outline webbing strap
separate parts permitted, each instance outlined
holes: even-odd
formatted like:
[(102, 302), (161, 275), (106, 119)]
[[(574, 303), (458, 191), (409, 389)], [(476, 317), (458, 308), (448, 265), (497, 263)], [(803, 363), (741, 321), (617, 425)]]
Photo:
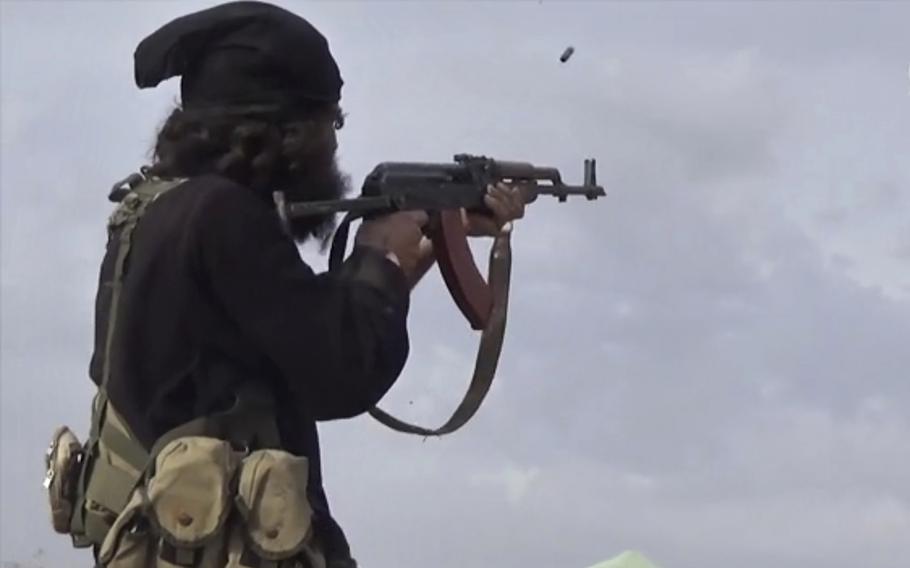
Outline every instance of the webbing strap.
[(119, 428), (113, 426), (111, 422), (112, 414), (113, 409), (108, 406), (104, 422), (102, 424), (101, 429), (100, 440), (109, 451), (117, 456), (135, 470), (141, 472), (144, 468), (148, 459), (148, 453), (141, 444), (128, 434)]
[(135, 487), (137, 476), (123, 470), (104, 464), (108, 467), (96, 467), (89, 480), (89, 487), (87, 491), (91, 496), (91, 500), (111, 512), (116, 513), (123, 509), (129, 499), (130, 495)]
[(110, 378), (111, 366), (111, 353), (115, 332), (125, 269), (132, 244), (132, 235), (148, 206), (162, 194), (182, 183), (184, 179), (162, 180), (156, 178), (141, 184), (131, 190), (124, 198), (109, 219), (108, 229), (111, 234), (120, 226), (117, 252), (112, 279), (108, 284), (111, 289), (111, 294), (102, 367), (102, 377), (91, 424), (90, 441), (98, 440), (107, 405), (107, 386)]
[(108, 221), (108, 230), (111, 235), (119, 228), (117, 251), (112, 278), (109, 283), (111, 294), (103, 358), (101, 383), (93, 401), (89, 437), (85, 445), (84, 461), (77, 487), (78, 491), (71, 528), (74, 546), (81, 547), (93, 545), (104, 532), (99, 532), (100, 519), (96, 515), (87, 514), (86, 507), (89, 493), (95, 501), (102, 495), (118, 500), (124, 489), (115, 482), (111, 482), (111, 492), (107, 491), (107, 485), (100, 485), (105, 488), (100, 492), (95, 490), (100, 484), (95, 478), (95, 469), (103, 481), (106, 474), (102, 471), (113, 469), (98, 461), (99, 443), (104, 432), (106, 445), (114, 437), (113, 444), (126, 453), (124, 459), (131, 463), (143, 449), (135, 438), (131, 439), (126, 424), (122, 425), (127, 431), (118, 439), (113, 430), (104, 427), (108, 404), (107, 387), (110, 376), (110, 359), (126, 262), (131, 248), (133, 232), (150, 204), (162, 194), (182, 183), (184, 179), (164, 180), (157, 179), (145, 180), (126, 194)]
[(128, 192), (109, 221), (109, 231), (121, 229), (111, 286), (112, 294), (103, 365), (102, 381), (93, 403), (91, 432), (86, 447), (85, 458), (87, 462), (82, 469), (79, 485), (80, 492), (71, 528), (76, 547), (101, 544), (113, 520), (110, 515), (117, 515), (123, 510), (137, 484), (153, 473), (154, 460), (162, 448), (175, 439), (186, 436), (209, 436), (259, 448), (278, 448), (281, 444), (280, 435), (274, 417), (274, 402), (270, 391), (255, 383), (245, 383), (236, 390), (234, 405), (224, 411), (192, 420), (169, 431), (157, 439), (151, 451), (147, 450), (130, 431), (127, 424), (110, 405), (106, 391), (110, 375), (110, 358), (120, 293), (134, 231), (146, 209), (158, 196), (180, 184), (183, 180), (155, 180), (142, 184)]
[(119, 299), (122, 288), (124, 271), (132, 242), (132, 234), (149, 205), (156, 200), (159, 196), (182, 183), (183, 179), (169, 180), (162, 180), (157, 179), (141, 184), (126, 195), (120, 205), (111, 216), (108, 226), (111, 231), (122, 225), (113, 276), (110, 283), (111, 289), (111, 297), (103, 363), (101, 390), (105, 392), (110, 376), (110, 358), (119, 305)]
[(441, 436), (456, 431), (469, 421), (479, 409), (492, 384), (502, 347), (507, 318), (509, 286), (511, 273), (511, 257), (510, 234), (507, 233), (496, 237), (490, 254), (488, 282), (493, 294), (493, 304), (488, 324), (482, 333), (473, 375), (468, 389), (462, 401), (448, 421), (442, 427), (430, 429), (411, 424), (394, 417), (377, 407), (369, 410), (369, 414), (381, 423), (397, 431), (424, 436)]

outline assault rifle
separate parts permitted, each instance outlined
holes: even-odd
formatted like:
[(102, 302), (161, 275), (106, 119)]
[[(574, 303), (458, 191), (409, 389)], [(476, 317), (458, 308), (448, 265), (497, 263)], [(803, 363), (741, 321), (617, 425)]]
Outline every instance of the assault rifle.
[(585, 160), (583, 184), (579, 186), (565, 185), (558, 170), (522, 162), (500, 161), (485, 157), (461, 154), (454, 156), (454, 164), (385, 162), (380, 164), (367, 176), (358, 198), (309, 202), (287, 202), (280, 191), (273, 194), (278, 214), (283, 224), (296, 217), (347, 212), (334, 237), (329, 258), (330, 271), (342, 263), (346, 247), (350, 223), (359, 218), (406, 210), (424, 210), (430, 214), (430, 222), (424, 231), (432, 241), (436, 260), (453, 299), (472, 327), (482, 332), (474, 371), (468, 391), (461, 403), (444, 425), (431, 429), (403, 422), (375, 406), (368, 412), (384, 425), (399, 431), (424, 436), (439, 436), (453, 432), (465, 424), (479, 408), (493, 381), (504, 338), (511, 268), (510, 235), (504, 234), (496, 237), (491, 251), (487, 280), (480, 274), (468, 245), (460, 210), (490, 213), (484, 202), (487, 187), (501, 181), (519, 186), (526, 203), (535, 202), (540, 195), (554, 196), (562, 203), (572, 196), (582, 196), (591, 201), (606, 195), (603, 187), (597, 185), (594, 159)]
[(460, 209), (476, 212), (488, 212), (484, 199), (488, 185), (503, 181), (518, 185), (526, 203), (532, 203), (542, 195), (554, 196), (563, 203), (571, 196), (582, 196), (591, 201), (606, 195), (603, 187), (597, 185), (595, 159), (585, 159), (583, 185), (565, 185), (557, 168), (537, 167), (527, 162), (501, 161), (481, 156), (459, 154), (454, 156), (454, 163), (381, 162), (366, 178), (359, 197), (350, 199), (298, 202), (287, 202), (281, 192), (274, 193), (275, 206), (283, 224), (296, 217), (347, 212), (335, 236), (330, 253), (330, 268), (337, 267), (342, 262), (347, 240), (349, 223), (359, 218), (406, 210), (424, 210), (432, 215), (428, 235), (432, 240), (441, 271), (456, 303), (475, 329), (483, 329), (490, 309), (490, 296), (473, 261), (462, 225)]
[(370, 215), (407, 210), (435, 211), (464, 208), (470, 211), (482, 211), (486, 209), (483, 201), (487, 185), (502, 181), (508, 181), (521, 186), (526, 203), (531, 203), (541, 195), (551, 195), (563, 202), (570, 196), (580, 195), (592, 200), (605, 195), (604, 189), (596, 184), (595, 159), (585, 160), (584, 183), (580, 186), (565, 185), (557, 168), (539, 167), (524, 162), (498, 161), (488, 157), (459, 154), (454, 157), (454, 163), (430, 163), (384, 162), (375, 167), (365, 180), (360, 198), (286, 203), (280, 195), (276, 195), (276, 204), (282, 220), (303, 216), (348, 212)]

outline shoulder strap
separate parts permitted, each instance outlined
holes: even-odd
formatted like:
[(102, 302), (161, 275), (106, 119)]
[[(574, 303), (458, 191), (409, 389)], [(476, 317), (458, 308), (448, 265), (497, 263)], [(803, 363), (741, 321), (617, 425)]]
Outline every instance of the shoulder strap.
[(161, 195), (181, 184), (184, 179), (164, 180), (153, 178), (145, 181), (128, 191), (108, 220), (108, 233), (112, 239), (119, 229), (113, 276), (109, 283), (111, 294), (102, 365), (102, 379), (93, 409), (89, 444), (97, 440), (107, 405), (107, 390), (111, 369), (111, 351), (117, 323), (121, 292), (128, 259), (132, 244), (133, 233), (149, 205)]
[[(96, 542), (98, 537), (96, 528), (92, 526), (92, 518), (84, 514), (89, 478), (98, 456), (102, 430), (111, 432), (111, 428), (103, 428), (108, 408), (107, 388), (110, 377), (110, 359), (124, 274), (135, 228), (149, 205), (162, 194), (182, 183), (182, 179), (169, 180), (147, 179), (138, 175), (129, 177), (134, 187), (120, 187), (121, 193), (115, 197), (120, 202), (109, 218), (107, 226), (110, 244), (116, 242), (116, 254), (113, 274), (110, 281), (101, 285), (111, 286), (111, 296), (102, 364), (102, 379), (92, 404), (89, 436), (84, 448), (84, 461), (77, 487), (77, 495), (71, 529), (74, 545), (78, 547), (90, 546)], [(122, 437), (126, 442), (114, 441), (114, 446), (122, 446), (122, 450), (134, 457), (142, 448), (127, 431)], [(118, 424), (126, 425), (117, 419)]]
[(108, 230), (111, 235), (119, 228), (120, 230), (113, 274), (110, 285), (112, 291), (103, 360), (101, 390), (105, 392), (110, 376), (110, 355), (117, 319), (120, 295), (127, 261), (131, 248), (133, 233), (148, 206), (161, 195), (181, 184), (184, 180), (165, 180), (153, 179), (137, 186), (125, 196), (108, 221)]

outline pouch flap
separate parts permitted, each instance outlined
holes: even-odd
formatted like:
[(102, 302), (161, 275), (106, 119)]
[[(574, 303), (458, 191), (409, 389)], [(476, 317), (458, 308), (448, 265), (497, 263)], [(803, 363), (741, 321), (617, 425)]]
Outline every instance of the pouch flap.
[(165, 540), (178, 547), (194, 547), (202, 545), (219, 532), (231, 510), (231, 482), (239, 462), (239, 458), (228, 442), (208, 437), (181, 437), (164, 446), (156, 460), (156, 471), (148, 484), (147, 493), (149, 515)]
[(244, 459), (241, 471), (237, 496), (237, 505), (245, 520), (251, 546), (258, 555), (267, 560), (280, 560), (297, 554), (304, 548), (310, 534), (313, 512), (307, 497), (308, 474), (309, 463), (307, 457), (295, 456), (282, 450), (257, 450)]
[(140, 532), (147, 529), (142, 526), (143, 520), (142, 516), (144, 501), (144, 496), (139, 492), (135, 492), (120, 514), (107, 532), (103, 541), (100, 546), (98, 559), (101, 566), (107, 566), (121, 547), (122, 542), (127, 533), (134, 531)]

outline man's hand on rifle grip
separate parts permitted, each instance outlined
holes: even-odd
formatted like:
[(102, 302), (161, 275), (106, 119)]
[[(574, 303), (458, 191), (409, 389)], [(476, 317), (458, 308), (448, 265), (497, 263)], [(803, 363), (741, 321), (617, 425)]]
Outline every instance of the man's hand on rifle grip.
[(425, 211), (403, 211), (366, 220), (361, 223), (355, 239), (355, 245), (370, 247), (390, 256), (391, 260), (400, 266), (409, 280), (413, 279), (426, 253), (421, 244), (423, 237), (423, 227), (427, 224), (429, 217)]

